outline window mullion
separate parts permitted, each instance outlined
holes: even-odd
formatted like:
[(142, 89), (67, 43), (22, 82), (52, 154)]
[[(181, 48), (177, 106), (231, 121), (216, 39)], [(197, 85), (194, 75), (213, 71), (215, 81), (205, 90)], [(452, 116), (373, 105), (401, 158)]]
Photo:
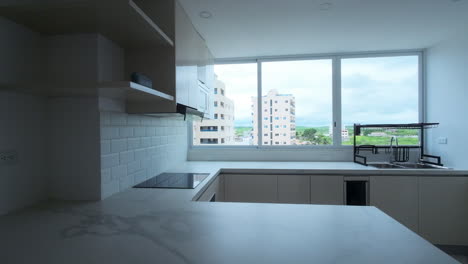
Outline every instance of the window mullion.
[(332, 128), (333, 132), (333, 146), (341, 146), (342, 142), (342, 136), (341, 138), (342, 128), (341, 103), (341, 57), (333, 57), (332, 64), (332, 80), (333, 86), (332, 90), (333, 118)]
[(262, 66), (261, 61), (257, 60), (257, 143), (258, 147), (262, 147), (263, 143), (262, 130), (263, 129), (262, 122), (262, 70)]

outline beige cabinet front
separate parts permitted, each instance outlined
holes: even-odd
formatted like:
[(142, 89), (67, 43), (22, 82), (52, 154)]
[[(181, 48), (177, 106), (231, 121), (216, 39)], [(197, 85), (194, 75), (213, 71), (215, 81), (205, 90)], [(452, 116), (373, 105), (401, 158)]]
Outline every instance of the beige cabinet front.
[(418, 233), (418, 177), (412, 176), (374, 176), (370, 178), (370, 205), (378, 208), (393, 218), (413, 231)]
[(225, 174), (225, 200), (228, 202), (241, 202), (264, 203), (277, 203), (277, 189), (278, 191), (277, 177), (273, 175), (257, 175), (235, 174)]
[(278, 202), (281, 203), (304, 204), (310, 204), (310, 176), (302, 175), (278, 175)]
[(450, 245), (459, 245), (468, 246), (468, 177), (455, 177), (441, 176), (439, 177), (419, 177), (419, 186), (420, 208), (419, 212), (420, 222), (420, 235), (435, 244)]
[(343, 176), (328, 175), (326, 176), (312, 175), (310, 178), (310, 203), (315, 204), (338, 205), (343, 205), (344, 203), (343, 191), (344, 185), (344, 181)]

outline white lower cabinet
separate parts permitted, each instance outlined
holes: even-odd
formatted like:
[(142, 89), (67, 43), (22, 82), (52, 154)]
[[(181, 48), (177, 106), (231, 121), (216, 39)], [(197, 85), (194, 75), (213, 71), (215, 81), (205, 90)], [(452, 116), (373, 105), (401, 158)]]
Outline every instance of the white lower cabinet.
[(420, 225), (420, 235), (435, 244), (448, 245), (457, 245), (468, 246), (468, 177), (456, 177), (440, 176), (438, 177), (419, 177), (419, 193), (420, 205), (419, 209)]
[(277, 176), (273, 175), (257, 175), (235, 174), (225, 174), (225, 201), (230, 202), (241, 202), (264, 203), (276, 203), (278, 199), (277, 200), (278, 187)]
[(281, 203), (304, 204), (310, 204), (310, 176), (306, 175), (278, 175), (278, 202)]
[(419, 232), (418, 215), (418, 209), (419, 205), (418, 200), (418, 176), (372, 176), (370, 179), (370, 205), (378, 208), (399, 222), (415, 232)]
[(314, 204), (337, 205), (344, 205), (344, 180), (343, 176), (327, 175), (328, 176), (311, 175), (310, 178), (310, 203)]

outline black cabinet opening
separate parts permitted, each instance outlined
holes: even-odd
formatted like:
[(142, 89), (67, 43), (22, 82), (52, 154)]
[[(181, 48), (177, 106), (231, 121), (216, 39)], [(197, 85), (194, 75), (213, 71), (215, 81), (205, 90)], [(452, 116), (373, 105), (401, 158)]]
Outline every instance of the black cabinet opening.
[(368, 203), (367, 191), (368, 181), (346, 181), (345, 190), (346, 190), (345, 195), (346, 193), (345, 199), (346, 197), (346, 205), (366, 206)]

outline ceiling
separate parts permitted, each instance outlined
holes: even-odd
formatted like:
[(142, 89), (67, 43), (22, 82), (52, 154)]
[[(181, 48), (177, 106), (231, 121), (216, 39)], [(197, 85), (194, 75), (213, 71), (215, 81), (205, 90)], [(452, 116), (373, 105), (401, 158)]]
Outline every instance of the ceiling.
[[(264, 56), (303, 54), (415, 49), (429, 47), (455, 34), (468, 34), (468, 0), (179, 0), (216, 58), (234, 58)], [(202, 11), (209, 11), (213, 16), (208, 19), (199, 17)], [(324, 2), (332, 5), (329, 9), (325, 10)]]

